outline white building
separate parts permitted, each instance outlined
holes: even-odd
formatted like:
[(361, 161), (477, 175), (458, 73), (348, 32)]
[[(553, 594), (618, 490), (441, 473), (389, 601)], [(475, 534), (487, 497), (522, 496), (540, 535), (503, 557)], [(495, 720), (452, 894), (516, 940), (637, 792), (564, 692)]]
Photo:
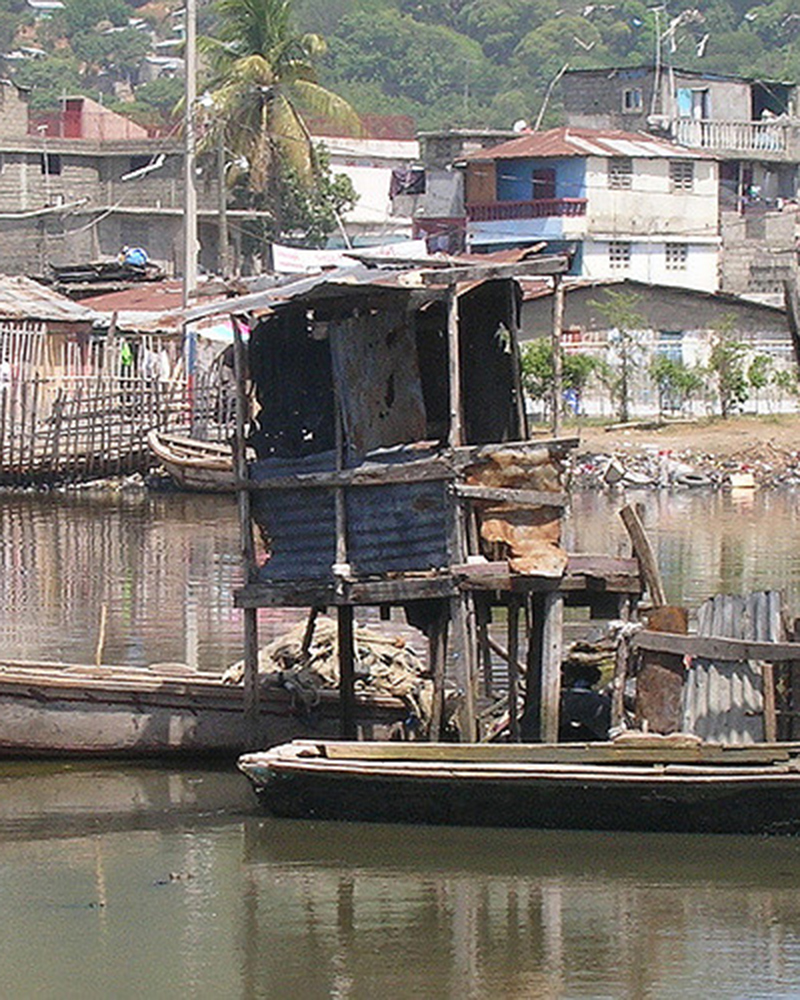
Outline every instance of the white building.
[(546, 242), (548, 251), (564, 250), (573, 253), (573, 274), (593, 279), (620, 278), (713, 291), (719, 287), (719, 193), (718, 164), (710, 155), (642, 134), (560, 127), (543, 133), (528, 133), (495, 147), (465, 157), (467, 237), (469, 249), (482, 252)]

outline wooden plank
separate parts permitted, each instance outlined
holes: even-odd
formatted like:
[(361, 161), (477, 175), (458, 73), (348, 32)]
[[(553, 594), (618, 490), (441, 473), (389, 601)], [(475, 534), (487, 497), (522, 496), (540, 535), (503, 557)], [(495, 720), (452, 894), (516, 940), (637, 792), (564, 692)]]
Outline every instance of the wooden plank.
[(541, 702), (541, 720), (540, 731), (545, 742), (554, 743), (558, 740), (561, 685), (561, 667), (563, 655), (563, 596), (557, 593), (549, 593), (544, 596), (542, 603), (543, 618), (542, 627)]
[(451, 447), (456, 447), (462, 444), (461, 378), (460, 369), (460, 359), (458, 313), (458, 300), (454, 284), (449, 290), (448, 297), (447, 323), (449, 412), (450, 421), (448, 442)]
[(527, 453), (541, 451), (543, 463), (549, 461), (553, 455), (564, 455), (578, 446), (580, 442), (579, 437), (560, 438), (532, 439), (521, 441), (463, 446), (452, 448), (453, 463), (457, 470), (499, 453), (522, 451)]
[(635, 746), (614, 743), (534, 744), (490, 744), (482, 743), (460, 744), (445, 743), (355, 742), (296, 740), (292, 747), (310, 746), (331, 760), (391, 760), (417, 762), (523, 763), (562, 763), (603, 764), (670, 763), (723, 764), (733, 767), (786, 763), (800, 754), (798, 743), (725, 746), (716, 744), (676, 745), (668, 744)]
[(457, 283), (496, 280), (505, 280), (531, 276), (561, 274), (569, 269), (569, 258), (564, 255), (549, 255), (512, 263), (485, 265), (480, 264), (458, 267), (425, 270), (420, 273), (424, 286), (433, 286), (445, 284), (453, 285)]
[(381, 486), (392, 484), (447, 480), (455, 478), (452, 467), (445, 458), (435, 458), (396, 464), (371, 463), (356, 468), (264, 478), (256, 481), (251, 479), (237, 480), (236, 486), (254, 492), (269, 490), (283, 490), (301, 488), (328, 488)]
[(551, 401), (552, 411), (552, 429), (554, 437), (560, 437), (561, 431), (563, 398), (562, 345), (562, 334), (565, 296), (563, 283), (559, 275), (553, 278), (554, 290), (552, 314), (551, 349), (553, 362), (553, 380)]
[(656, 606), (666, 605), (667, 601), (663, 584), (655, 555), (638, 513), (633, 505), (627, 505), (619, 512), (630, 537), (634, 552), (640, 564), (641, 572), (647, 586), (652, 602)]
[(257, 583), (251, 584), (234, 591), (234, 604), (238, 608), (279, 606), (307, 608), (316, 604), (325, 606), (332, 605), (362, 604), (373, 605), (403, 603), (407, 601), (433, 598), (452, 597), (459, 591), (457, 585), (451, 575), (425, 578), (384, 579), (365, 581), (344, 581), (340, 592), (333, 581), (304, 581)]
[(529, 506), (538, 507), (542, 506), (561, 507), (566, 507), (568, 503), (568, 494), (561, 492), (553, 492), (511, 488), (490, 487), (462, 484), (454, 484), (452, 489), (456, 496), (466, 499), (483, 500), (494, 502), (511, 503), (521, 506)]
[(653, 632), (644, 629), (633, 637), (632, 644), (634, 648), (667, 653), (683, 656), (694, 656), (712, 660), (736, 661), (757, 660), (764, 660), (771, 663), (800, 660), (800, 643), (792, 642), (763, 642), (752, 640), (731, 639), (722, 637)]

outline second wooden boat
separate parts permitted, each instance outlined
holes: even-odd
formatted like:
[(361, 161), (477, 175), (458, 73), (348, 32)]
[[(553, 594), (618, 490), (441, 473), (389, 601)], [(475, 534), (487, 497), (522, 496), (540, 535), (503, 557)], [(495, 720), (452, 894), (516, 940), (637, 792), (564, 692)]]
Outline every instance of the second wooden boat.
[(175, 483), (180, 489), (205, 492), (232, 492), (235, 488), (235, 482), (231, 447), (225, 443), (198, 440), (179, 434), (152, 430), (148, 435), (148, 446)]
[[(340, 727), (338, 691), (320, 690), (315, 704), (310, 708), (283, 687), (262, 687), (259, 719), (255, 727), (249, 730), (244, 718), (244, 694), (242, 686), (223, 683), (220, 675), (161, 665), (150, 668), (0, 661), (0, 756), (36, 756), (135, 757), (183, 754), (212, 754), (233, 757), (254, 746), (272, 745), (303, 736), (336, 737)], [(399, 699), (374, 693), (357, 695), (356, 715), (360, 736), (365, 739), (385, 738), (408, 717), (408, 707)]]
[(302, 741), (241, 757), (238, 763), (269, 812), (284, 817), (491, 826), (722, 833), (796, 833), (800, 828), (800, 744), (767, 744), (748, 746), (691, 745), (539, 744), (496, 745), (311, 743)]

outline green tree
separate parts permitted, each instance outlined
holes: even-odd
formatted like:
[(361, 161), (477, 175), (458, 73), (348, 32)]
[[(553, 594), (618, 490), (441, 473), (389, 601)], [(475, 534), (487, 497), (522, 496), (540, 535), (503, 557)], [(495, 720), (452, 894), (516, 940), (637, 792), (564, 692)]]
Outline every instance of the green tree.
[(770, 385), (771, 381), (771, 371), (773, 364), (773, 360), (769, 355), (759, 354), (752, 359), (747, 369), (747, 381), (750, 387), (754, 390), (756, 405), (756, 412), (758, 412), (758, 393), (762, 391)]
[(635, 363), (641, 346), (635, 331), (644, 327), (645, 321), (638, 309), (641, 297), (636, 293), (606, 289), (602, 300), (593, 301), (589, 303), (596, 307), (611, 327), (610, 344), (617, 357), (618, 365), (609, 365), (606, 371), (607, 386), (618, 405), (618, 417), (621, 422), (628, 422), (630, 414), (631, 385)]
[(649, 370), (651, 377), (658, 387), (659, 411), (662, 416), (669, 410), (682, 409), (688, 400), (702, 389), (704, 383), (702, 374), (698, 369), (687, 366), (683, 361), (673, 359), (664, 354), (659, 353), (650, 361)]
[(282, 166), (289, 165), (301, 182), (312, 186), (318, 173), (318, 161), (306, 121), (309, 114), (336, 120), (358, 132), (359, 118), (347, 102), (318, 83), (313, 62), (326, 50), (324, 40), (318, 35), (293, 32), (290, 0), (217, 0), (216, 9), (219, 19), (215, 38), (205, 36), (200, 43), (211, 69), (209, 96), (210, 111), (205, 143), (210, 146), (222, 142), (236, 160), (247, 162), (248, 185), (253, 192), (267, 192), (270, 186), (277, 184)]
[(744, 344), (735, 339), (733, 332), (733, 316), (724, 318), (716, 335), (709, 358), (709, 368), (716, 380), (720, 404), (721, 416), (726, 419), (746, 402), (749, 396), (748, 384), (745, 369), (746, 349)]
[[(530, 398), (550, 403), (554, 377), (553, 353), (551, 341), (547, 338), (539, 338), (523, 345), (521, 351), (521, 373), (523, 388)], [(579, 412), (583, 394), (591, 379), (601, 368), (601, 360), (584, 352), (562, 352), (562, 386), (564, 390), (574, 393)]]

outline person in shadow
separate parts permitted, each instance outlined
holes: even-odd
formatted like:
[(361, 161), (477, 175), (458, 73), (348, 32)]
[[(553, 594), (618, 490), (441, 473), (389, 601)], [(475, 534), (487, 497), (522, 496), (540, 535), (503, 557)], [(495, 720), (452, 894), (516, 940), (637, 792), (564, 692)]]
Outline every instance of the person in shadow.
[(588, 742), (608, 739), (611, 722), (611, 699), (609, 695), (595, 690), (595, 685), (600, 681), (600, 670), (594, 664), (580, 664), (568, 663), (563, 669), (563, 682), (560, 707), (559, 742)]

